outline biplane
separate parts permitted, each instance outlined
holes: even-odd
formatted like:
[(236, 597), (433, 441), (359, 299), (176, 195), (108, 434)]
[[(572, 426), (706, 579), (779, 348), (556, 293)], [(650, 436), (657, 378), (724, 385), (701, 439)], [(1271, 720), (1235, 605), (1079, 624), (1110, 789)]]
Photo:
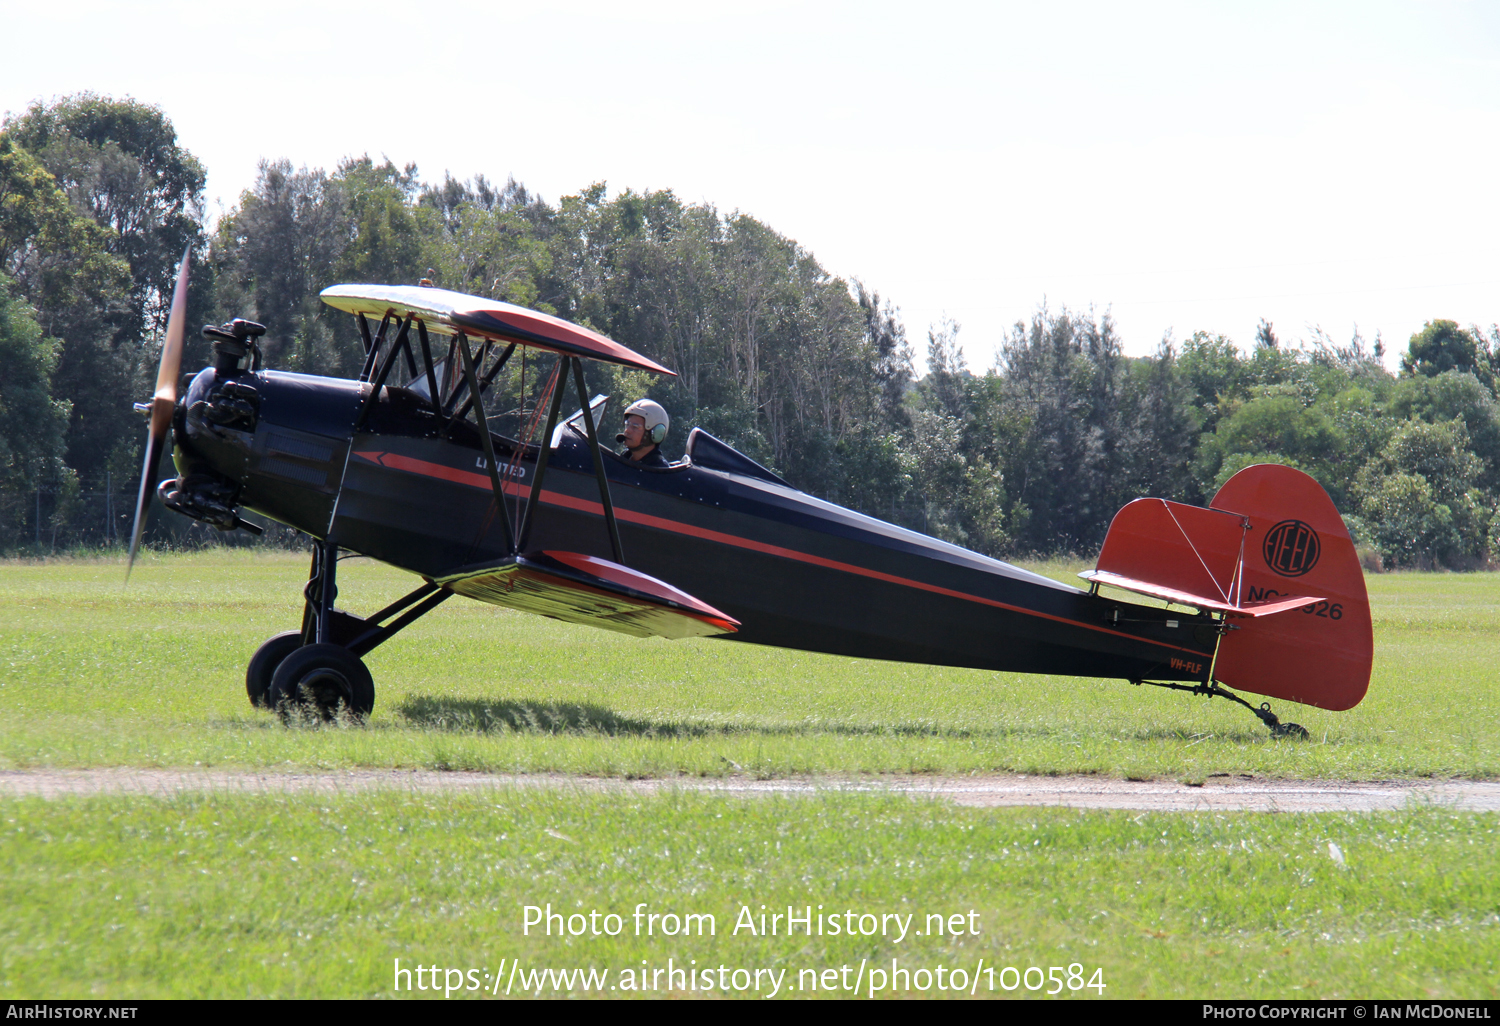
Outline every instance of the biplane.
[[(245, 684), (251, 703), (290, 715), (365, 717), (374, 706), (374, 683), (361, 658), (454, 595), (642, 637), (706, 636), (848, 656), (1040, 674), (1111, 678), (1231, 699), (1251, 709), (1276, 734), (1306, 734), (1237, 694), (1239, 690), (1338, 711), (1358, 704), (1369, 684), (1373, 644), (1365, 582), (1349, 535), (1329, 496), (1312, 478), (1282, 465), (1251, 466), (1229, 479), (1206, 508), (1150, 497), (1130, 502), (1116, 516), (1082, 589), (820, 500), (700, 428), (690, 432), (683, 461), (659, 469), (632, 463), (599, 442), (606, 397), (587, 393), (585, 360), (670, 376), (672, 370), (585, 327), (517, 306), (423, 285), (338, 285), (322, 292), (323, 301), (355, 318), (366, 354), (358, 381), (263, 368), (259, 325), (242, 319), (202, 330), (213, 342), (213, 364), (179, 382), (189, 261), (184, 255), (152, 403), (139, 405), (151, 420), (131, 546), (133, 562), (152, 495), (173, 511), (225, 530), (256, 528), (241, 517), (246, 509), (306, 533), (315, 543), (300, 625), (267, 640), (249, 659)], [(339, 552), (369, 556), (420, 577), (415, 588), (374, 613), (360, 616), (337, 606)], [(497, 378), (520, 351), (549, 366), (516, 438), (496, 430)], [(169, 437), (178, 477), (156, 484), (157, 468)], [(578, 412), (561, 417), (571, 388)]]

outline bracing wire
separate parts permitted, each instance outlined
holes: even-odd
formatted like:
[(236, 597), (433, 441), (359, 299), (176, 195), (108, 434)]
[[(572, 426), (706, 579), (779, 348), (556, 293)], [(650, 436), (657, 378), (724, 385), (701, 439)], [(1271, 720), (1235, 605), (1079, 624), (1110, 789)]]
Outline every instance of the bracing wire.
[[(519, 434), (519, 443), (513, 452), (510, 463), (507, 468), (507, 479), (519, 482), (518, 473), (525, 449), (534, 439), (540, 453), (540, 446), (549, 445), (551, 440), (536, 437), (542, 428), (542, 419), (545, 411), (550, 408), (553, 395), (559, 384), (564, 358), (558, 357), (552, 372), (547, 379), (529, 417), (525, 416), (523, 407), (523, 426)], [(525, 509), (523, 505), (529, 501), (529, 490), (518, 487), (516, 497), (518, 525), (524, 523)]]

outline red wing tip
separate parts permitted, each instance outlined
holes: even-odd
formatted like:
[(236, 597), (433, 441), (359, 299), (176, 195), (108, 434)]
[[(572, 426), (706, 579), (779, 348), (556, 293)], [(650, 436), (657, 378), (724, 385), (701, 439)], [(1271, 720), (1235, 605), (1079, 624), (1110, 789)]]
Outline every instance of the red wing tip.
[(1238, 609), (1230, 611), (1228, 615), (1238, 617), (1260, 617), (1301, 608), (1326, 599), (1322, 596), (1293, 596), (1262, 601), (1243, 603)]
[(579, 553), (548, 549), (544, 555), (572, 568), (619, 586), (624, 586), (681, 606), (683, 612), (707, 623), (733, 623), (736, 629), (740, 623), (707, 603), (666, 582), (643, 573), (602, 558)]

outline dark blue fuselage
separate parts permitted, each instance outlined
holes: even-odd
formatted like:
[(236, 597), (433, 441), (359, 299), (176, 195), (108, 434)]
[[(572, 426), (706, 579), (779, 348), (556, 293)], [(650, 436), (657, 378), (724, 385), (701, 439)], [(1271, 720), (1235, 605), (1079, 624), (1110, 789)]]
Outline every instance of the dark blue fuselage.
[[(603, 456), (627, 565), (683, 589), (741, 621), (736, 640), (863, 657), (1000, 670), (1132, 679), (1205, 681), (1216, 639), (1208, 617), (1105, 599), (923, 535), (844, 509), (796, 490), (712, 438), (690, 448), (691, 464), (667, 469), (642, 468), (610, 454)], [(354, 427), (370, 384), (272, 371), (237, 375), (260, 394), (258, 417), (245, 431), (218, 425), (193, 412), (214, 388), (216, 371), (200, 372), (189, 391), (177, 432), (180, 464), (199, 461), (239, 485), (242, 506), (343, 547), (429, 578), (507, 554), (503, 516), (516, 523), (535, 474), (538, 450), (492, 434), (507, 496), (507, 510), (498, 509), (477, 427), (461, 420), (445, 438), (442, 421), (422, 396), (403, 387), (385, 387), (357, 432)], [(562, 550), (612, 558), (591, 454), (581, 435), (565, 427), (552, 453), (528, 550)]]

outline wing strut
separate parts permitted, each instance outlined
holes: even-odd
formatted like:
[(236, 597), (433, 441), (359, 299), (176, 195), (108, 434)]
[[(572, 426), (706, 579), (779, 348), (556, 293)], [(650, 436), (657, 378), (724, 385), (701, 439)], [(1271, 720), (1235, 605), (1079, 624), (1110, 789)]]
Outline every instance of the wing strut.
[[(601, 502), (610, 537), (615, 562), (625, 566), (617, 521), (613, 508), (595, 425), (589, 404), (581, 358), (571, 357), (575, 382), (581, 404), (585, 412), (583, 419), (600, 489)], [(550, 444), (550, 434), (544, 437), (544, 444)]]
[(373, 342), (368, 322), (364, 314), (360, 313), (356, 318), (360, 332), (364, 351), (367, 357), (373, 346)]
[[(460, 330), (453, 335), (446, 375), (453, 382), (446, 398), (430, 399), (440, 418), (447, 406), (456, 404), (442, 433), (446, 435), (472, 409), (475, 413), (494, 497), (499, 510), (506, 550), (515, 556), (529, 540), (549, 462), (550, 444), (560, 413), (567, 370), (570, 366), (581, 405), (589, 407), (582, 357), (559, 354), (546, 425), (539, 441), (537, 465), (524, 511), (518, 509), (516, 523), (512, 521), (483, 402), (483, 393), (517, 348), (512, 341), (482, 376), (478, 372), (488, 357), (490, 344), (487, 339), (477, 361), (466, 334)], [(397, 320), (386, 314), (372, 340), (367, 322), (360, 316), (362, 338), (367, 340), (367, 355), (361, 379), (373, 385), (356, 420), (356, 432), (364, 425), (391, 370), (404, 353), (414, 378), (417, 372), (409, 333), (415, 322), (430, 397), (441, 397), (425, 321), (411, 316)], [(582, 417), (598, 484), (603, 512), (615, 562), (624, 565), (623, 548), (593, 416)], [(400, 331), (382, 359), (380, 353), (388, 325), (400, 320)], [(461, 377), (453, 371), (453, 356), (462, 358)], [(460, 405), (457, 396), (464, 383), (469, 393)]]
[[(494, 378), (505, 365), (515, 350), (517, 345), (511, 342), (480, 380), (481, 389), (488, 388)], [(454, 426), (467, 415), (473, 403), (472, 394), (458, 409), (454, 410), (444, 431), (444, 437), (450, 435)], [(445, 401), (445, 406), (450, 406), (457, 403), (458, 394), (465, 379), (460, 376), (455, 378), (451, 394)], [(457, 335), (452, 345), (457, 346)]]
[(418, 321), (418, 331), (426, 377), (429, 388), (428, 398), (440, 416), (441, 412), (438, 405), (441, 401), (441, 395), (438, 389), (428, 333), (424, 322)]
[(515, 539), (511, 527), (505, 494), (500, 480), (498, 464), (480, 393), (480, 387), (467, 337), (462, 333), (457, 333), (459, 353), (462, 358), (464, 371), (468, 384), (495, 499), (501, 513), (500, 519), (507, 551), (516, 553)]
[[(359, 379), (360, 382), (368, 382), (372, 373), (374, 373), (380, 349), (385, 340), (386, 331), (392, 319), (391, 315), (388, 311), (383, 317), (379, 327), (373, 339), (367, 342), (365, 359)], [(368, 335), (368, 325), (366, 321), (361, 324), (363, 334)]]
[[(413, 320), (409, 317), (404, 320), (395, 340), (380, 365), (379, 371), (373, 382), (373, 387), (365, 399), (355, 423), (354, 429), (357, 433), (364, 425), (377, 402), (382, 388), (403, 349), (415, 377), (415, 363), (411, 356), (409, 336)], [(375, 340), (375, 347), (371, 349), (367, 362), (372, 364), (378, 355), (380, 336)]]

